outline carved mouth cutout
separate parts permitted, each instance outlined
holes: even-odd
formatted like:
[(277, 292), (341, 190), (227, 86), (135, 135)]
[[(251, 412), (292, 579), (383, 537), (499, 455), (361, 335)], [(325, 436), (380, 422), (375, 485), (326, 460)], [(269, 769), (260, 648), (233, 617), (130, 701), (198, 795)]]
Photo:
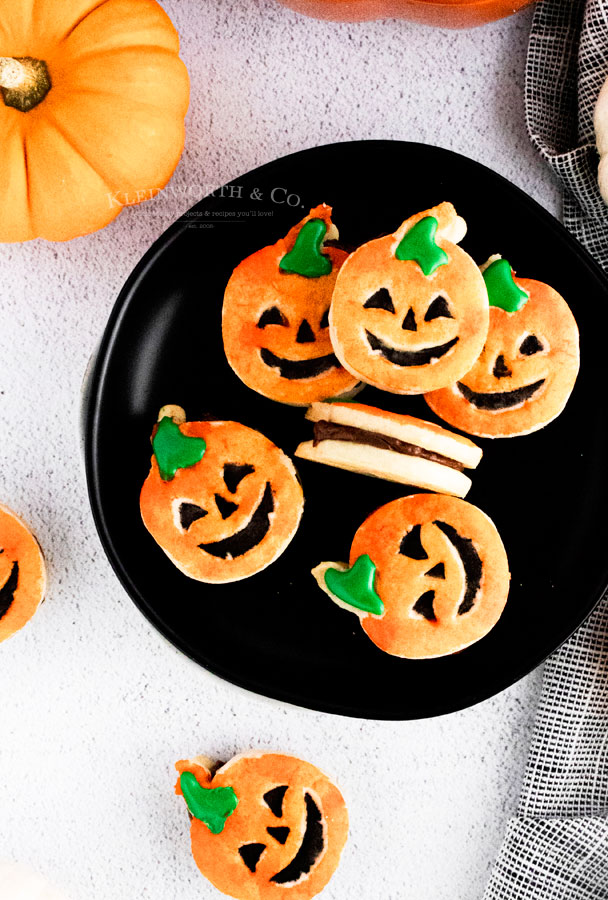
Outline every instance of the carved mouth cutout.
[(279, 357), (266, 348), (261, 348), (260, 354), (263, 361), (268, 367), (278, 368), (281, 377), (291, 380), (301, 380), (315, 377), (333, 368), (339, 367), (340, 363), (333, 353), (325, 356), (303, 360), (290, 360)]
[[(289, 886), (298, 882), (308, 875), (322, 854), (325, 847), (325, 841), (322, 814), (318, 805), (310, 793), (305, 792), (306, 824), (304, 834), (300, 846), (292, 860), (281, 870), (269, 879), (271, 883)], [(239, 849), (239, 853), (250, 872), (255, 873), (257, 865), (266, 848), (264, 844), (255, 843), (243, 845)], [(267, 828), (270, 835), (281, 844), (285, 844), (290, 828)], [(268, 803), (275, 815), (281, 816), (281, 812), (275, 809)], [(287, 787), (275, 789), (281, 791), (285, 794)]]
[(14, 595), (18, 586), (19, 572), (19, 563), (15, 561), (12, 566), (8, 579), (0, 590), (0, 620), (6, 615), (14, 602)]
[(266, 535), (270, 527), (270, 516), (274, 509), (274, 499), (270, 483), (266, 482), (263, 497), (252, 515), (249, 522), (244, 528), (227, 538), (216, 542), (199, 544), (200, 549), (213, 556), (225, 559), (233, 559), (245, 554), (257, 546)]
[(542, 379), (534, 383), (512, 391), (504, 392), (484, 393), (476, 392), (461, 382), (457, 383), (459, 391), (467, 401), (477, 408), (483, 410), (492, 410), (496, 411), (511, 408), (522, 404), (528, 400), (542, 387), (546, 379)]
[[(459, 616), (468, 612), (473, 608), (476, 597), (480, 589), (483, 570), (483, 565), (472, 540), (461, 536), (454, 527), (437, 519), (433, 524), (443, 532), (453, 545), (462, 563), (465, 575), (465, 592), (457, 612)], [(416, 525), (403, 537), (400, 548), (400, 553), (410, 558), (418, 560), (428, 559), (428, 555), (422, 545), (420, 537), (421, 525)], [(413, 610), (432, 623), (437, 621), (433, 605), (435, 590), (429, 590), (422, 594), (415, 603)], [(441, 563), (436, 565), (426, 573), (427, 577), (445, 579), (445, 565)]]
[(399, 366), (420, 366), (427, 365), (444, 356), (455, 346), (460, 338), (456, 337), (446, 343), (416, 351), (405, 351), (396, 349), (388, 345), (375, 335), (366, 329), (366, 337), (372, 350), (379, 351), (390, 362)]

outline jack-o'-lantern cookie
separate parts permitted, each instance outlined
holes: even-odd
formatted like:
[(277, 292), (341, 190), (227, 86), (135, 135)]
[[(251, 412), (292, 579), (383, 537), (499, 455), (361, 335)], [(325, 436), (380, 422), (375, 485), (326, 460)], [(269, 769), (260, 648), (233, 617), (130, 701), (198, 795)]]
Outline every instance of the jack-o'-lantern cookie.
[(322, 205), (314, 209), (279, 242), (259, 250), (240, 263), (231, 276), (225, 291), (222, 320), (224, 348), (228, 362), (240, 379), (249, 387), (268, 398), (292, 405), (307, 405), (314, 401), (348, 394), (359, 382), (340, 365), (330, 344), (328, 315), (333, 289), (338, 273), (348, 254), (342, 250), (324, 243), (339, 236), (331, 220), (331, 207)]
[(485, 636), (498, 621), (507, 600), (510, 576), (505, 549), (494, 524), (481, 510), (461, 499), (433, 494), (420, 494), (397, 499), (381, 507), (368, 517), (356, 532), (351, 549), (349, 565), (324, 561), (312, 571), (320, 587), (339, 605), (357, 614), (367, 635), (382, 651), (404, 658), (433, 658), (462, 650)]
[(508, 262), (496, 255), (488, 261), (483, 272), (490, 300), (490, 327), (484, 349), (472, 369), (452, 385), (426, 395), (426, 402), (438, 416), (462, 430), (482, 437), (505, 437), (526, 434), (542, 428), (562, 412), (573, 389), (579, 369), (579, 341), (577, 325), (571, 310), (561, 295), (547, 284), (532, 279), (515, 278)]
[(211, 774), (209, 761), (202, 757), (176, 763), (180, 776), (175, 791), (184, 797), (191, 819), (191, 843), (194, 859), (202, 874), (222, 892), (239, 900), (309, 900), (323, 889), (336, 870), (348, 833), (348, 816), (344, 800), (336, 785), (316, 767), (295, 757), (280, 754), (253, 752), (237, 756)]
[(330, 313), (330, 334), (335, 353), (345, 367), (357, 377), (374, 386), (399, 394), (423, 393), (453, 383), (470, 369), (482, 350), (487, 333), (489, 318), (487, 293), (481, 273), (471, 257), (457, 245), (466, 232), (466, 225), (449, 202), (409, 217), (394, 234), (371, 241), (361, 246), (348, 259), (337, 277)]
[(464, 468), (475, 468), (481, 460), (482, 452), (472, 441), (434, 424), (411, 416), (398, 414), (357, 403), (319, 402), (311, 405), (305, 416), (314, 422), (314, 439), (299, 445), (294, 453), (298, 457), (351, 471), (421, 488), (464, 497), (471, 486), (471, 480), (464, 472)]
[(32, 617), (43, 600), (46, 587), (46, 576), (44, 560), (39, 544), (24, 523), (6, 507), (0, 505), (0, 642), (8, 638), (25, 625)]
[(249, 577), (272, 563), (286, 548), (298, 528), (304, 502), (302, 489), (292, 462), (278, 447), (262, 434), (238, 422), (220, 421), (185, 422), (185, 413), (178, 407), (163, 407), (152, 438), (153, 454), (150, 472), (142, 488), (140, 499), (141, 514), (146, 528), (178, 568), (189, 577), (209, 583), (231, 582)]

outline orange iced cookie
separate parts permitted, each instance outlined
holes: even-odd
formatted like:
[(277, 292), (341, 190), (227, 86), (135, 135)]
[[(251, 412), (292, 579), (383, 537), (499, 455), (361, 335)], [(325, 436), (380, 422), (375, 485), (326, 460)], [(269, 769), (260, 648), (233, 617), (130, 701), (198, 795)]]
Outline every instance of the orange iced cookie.
[(344, 800), (337, 786), (315, 766), (294, 757), (280, 754), (250, 752), (235, 757), (212, 774), (208, 760), (201, 757), (175, 764), (180, 776), (175, 791), (184, 797), (191, 819), (191, 842), (194, 859), (202, 874), (220, 891), (239, 900), (307, 900), (321, 892), (336, 870), (348, 833), (348, 816)]
[(24, 523), (6, 507), (0, 505), (0, 642), (10, 637), (30, 620), (43, 600), (46, 587), (46, 576), (44, 560), (39, 544)]
[(400, 394), (424, 393), (453, 383), (470, 369), (482, 350), (487, 333), (489, 318), (487, 293), (481, 273), (472, 258), (457, 245), (466, 232), (466, 225), (449, 202), (410, 217), (394, 234), (371, 241), (358, 248), (341, 268), (334, 291), (330, 313), (330, 334), (335, 353), (344, 366), (356, 377), (381, 389)]
[(324, 561), (312, 571), (320, 587), (339, 605), (357, 614), (368, 637), (384, 652), (404, 658), (432, 658), (460, 651), (484, 637), (498, 621), (507, 600), (510, 577), (506, 552), (493, 522), (478, 508), (461, 499), (433, 494), (420, 494), (401, 498), (384, 505), (367, 518), (356, 533), (351, 548), (349, 565)]
[(465, 432), (484, 437), (506, 437), (530, 433), (543, 427), (562, 412), (573, 389), (579, 369), (579, 337), (575, 319), (563, 297), (549, 285), (532, 279), (515, 278), (508, 262), (498, 256), (491, 258), (484, 270), (490, 301), (490, 328), (484, 349), (474, 366), (460, 379), (450, 386), (425, 395), (426, 402), (438, 416)]
[(144, 524), (159, 545), (181, 571), (191, 578), (210, 583), (230, 582), (249, 577), (272, 563), (286, 548), (298, 528), (304, 501), (302, 489), (292, 462), (278, 447), (262, 434), (240, 423), (220, 421), (186, 422), (183, 410), (178, 407), (163, 407), (152, 438), (153, 454), (150, 472), (141, 490), (140, 507)]
[(338, 232), (331, 220), (331, 206), (320, 205), (275, 244), (265, 247), (245, 259), (233, 272), (225, 291), (222, 322), (224, 348), (228, 362), (239, 378), (249, 387), (268, 398), (292, 405), (307, 405), (313, 401), (345, 395), (359, 382), (339, 364), (331, 346), (328, 316), (333, 289), (338, 273), (348, 254), (334, 246), (325, 246), (325, 241), (337, 238)]

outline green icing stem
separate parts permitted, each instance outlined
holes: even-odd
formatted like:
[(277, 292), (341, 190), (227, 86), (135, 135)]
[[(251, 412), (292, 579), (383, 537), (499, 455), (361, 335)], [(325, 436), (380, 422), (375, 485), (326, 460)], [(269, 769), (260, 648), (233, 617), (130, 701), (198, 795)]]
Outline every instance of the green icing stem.
[(172, 418), (165, 416), (159, 423), (155, 434), (152, 440), (153, 451), (157, 461), (161, 477), (165, 482), (173, 479), (178, 469), (191, 467), (201, 460), (206, 450), (206, 443), (203, 438), (191, 437), (183, 434)]
[(487, 288), (490, 306), (498, 307), (509, 313), (518, 311), (525, 305), (529, 298), (529, 294), (515, 283), (511, 267), (507, 259), (499, 258), (491, 263), (482, 273)]
[(420, 220), (404, 235), (395, 252), (396, 259), (403, 261), (411, 260), (417, 262), (425, 276), (429, 277), (440, 267), (448, 263), (448, 254), (434, 241), (438, 225), (437, 219), (431, 216), (427, 216)]
[(330, 592), (346, 604), (356, 609), (376, 615), (382, 615), (384, 611), (384, 604), (374, 588), (374, 583), (376, 572), (376, 566), (369, 556), (365, 554), (358, 557), (350, 569), (343, 571), (336, 569), (328, 569), (325, 573), (325, 583)]
[(193, 773), (185, 772), (180, 775), (180, 786), (189, 810), (193, 817), (203, 822), (213, 834), (219, 834), (223, 831), (226, 821), (236, 810), (239, 801), (233, 788), (229, 786), (213, 788), (203, 788), (198, 782)]
[(293, 248), (281, 260), (279, 264), (280, 271), (290, 274), (297, 274), (309, 278), (316, 278), (330, 274), (332, 270), (332, 263), (330, 258), (321, 252), (321, 247), (327, 231), (326, 223), (321, 219), (311, 219), (303, 225), (298, 234)]

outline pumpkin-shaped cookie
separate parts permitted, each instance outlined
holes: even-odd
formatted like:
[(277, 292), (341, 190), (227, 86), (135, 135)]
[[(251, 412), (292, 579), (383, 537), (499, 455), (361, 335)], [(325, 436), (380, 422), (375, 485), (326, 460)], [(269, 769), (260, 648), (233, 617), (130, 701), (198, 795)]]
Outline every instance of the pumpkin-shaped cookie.
[(363, 629), (380, 650), (404, 658), (432, 658), (460, 651), (486, 635), (499, 619), (507, 599), (510, 578), (506, 552), (495, 526), (481, 510), (461, 499), (432, 494), (419, 494), (397, 499), (381, 507), (366, 519), (355, 535), (351, 549), (350, 564), (323, 562), (312, 571), (320, 587), (339, 605), (359, 615)]
[(325, 247), (324, 241), (337, 238), (338, 233), (331, 221), (331, 207), (320, 205), (275, 244), (264, 247), (241, 262), (230, 278), (225, 292), (222, 323), (224, 347), (228, 362), (240, 379), (250, 388), (271, 399), (294, 405), (307, 405), (314, 401), (348, 394), (359, 382), (339, 364), (331, 346), (328, 316), (333, 289), (339, 270), (347, 256), (346, 252), (333, 246)]
[(191, 818), (191, 842), (194, 859), (202, 874), (222, 892), (240, 900), (309, 900), (324, 888), (337, 867), (348, 834), (348, 816), (343, 797), (334, 783), (314, 765), (294, 757), (280, 754), (252, 752), (235, 757), (212, 774), (207, 760), (201, 757), (175, 764), (180, 774), (176, 790), (186, 801)]
[(34, 614), (44, 598), (46, 583), (45, 565), (41, 550), (36, 540), (24, 523), (6, 507), (0, 505), (0, 642), (9, 637), (24, 626)]
[(449, 202), (411, 217), (393, 234), (368, 242), (357, 249), (340, 270), (334, 291), (330, 313), (330, 334), (335, 353), (345, 367), (358, 378), (374, 386), (399, 394), (422, 393), (451, 384), (471, 368), (483, 348), (489, 321), (487, 293), (481, 273), (470, 256), (457, 245), (466, 232), (466, 226)]
[(285, 549), (296, 532), (303, 509), (303, 493), (294, 467), (290, 459), (264, 435), (240, 423), (220, 421), (187, 422), (180, 407), (163, 408), (152, 439), (154, 453), (150, 472), (141, 490), (140, 507), (145, 526), (172, 561), (187, 576), (204, 582), (221, 583), (247, 578), (272, 563)]
[(565, 406), (574, 386), (579, 368), (579, 341), (577, 325), (571, 310), (561, 295), (546, 283), (526, 278), (515, 278), (508, 262), (498, 256), (491, 258), (484, 269), (490, 302), (490, 327), (483, 351), (471, 370), (449, 387), (427, 394), (425, 398), (432, 410), (445, 421), (468, 433), (486, 437), (506, 437), (530, 433), (541, 428), (559, 415)]

